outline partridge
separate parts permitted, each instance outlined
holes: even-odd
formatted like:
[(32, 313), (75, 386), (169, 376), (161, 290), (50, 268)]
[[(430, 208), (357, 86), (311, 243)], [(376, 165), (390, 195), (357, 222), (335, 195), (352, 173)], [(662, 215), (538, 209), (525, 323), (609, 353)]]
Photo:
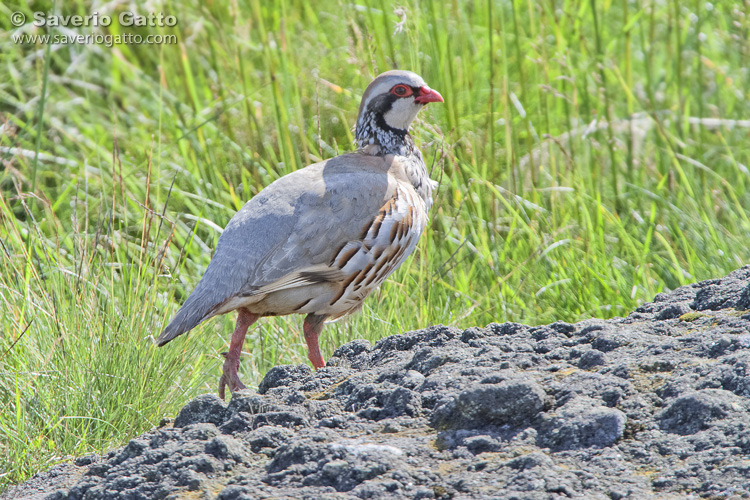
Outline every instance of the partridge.
[(238, 316), (219, 382), (219, 394), (223, 400), (226, 386), (232, 391), (243, 389), (238, 373), (241, 351), (248, 328), (261, 317), (305, 313), (303, 329), (310, 362), (317, 369), (325, 366), (318, 341), (324, 322), (334, 320), (361, 308), (364, 299), (388, 277), (412, 253), (427, 223), (435, 182), (430, 179), (421, 153), (407, 130), (417, 114), (429, 102), (444, 102), (440, 93), (429, 88), (421, 77), (409, 71), (387, 71), (373, 80), (363, 94), (356, 124), (357, 150), (302, 168), (275, 181), (247, 202), (228, 223), (218, 242), (215, 253), (200, 282), (155, 342), (162, 346), (209, 318), (236, 310)]

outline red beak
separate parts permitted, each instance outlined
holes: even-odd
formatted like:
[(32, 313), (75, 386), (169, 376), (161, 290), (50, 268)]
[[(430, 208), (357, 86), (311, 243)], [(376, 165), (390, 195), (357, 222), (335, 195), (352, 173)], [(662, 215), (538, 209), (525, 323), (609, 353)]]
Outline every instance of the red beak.
[(444, 100), (440, 93), (436, 91), (431, 89), (427, 86), (421, 87), (418, 95), (415, 99), (415, 102), (422, 104), (426, 104), (430, 102), (444, 102)]

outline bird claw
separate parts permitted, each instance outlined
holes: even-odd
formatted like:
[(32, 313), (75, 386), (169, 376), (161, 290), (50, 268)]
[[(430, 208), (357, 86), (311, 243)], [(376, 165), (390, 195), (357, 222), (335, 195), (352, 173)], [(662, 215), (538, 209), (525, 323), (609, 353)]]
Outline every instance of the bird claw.
[[(228, 359), (224, 364), (222, 374), (219, 381), (219, 396), (223, 401), (225, 398), (225, 388), (228, 386), (231, 393), (247, 388), (241, 381), (237, 372), (237, 368), (232, 366)], [(226, 358), (228, 353), (221, 353)]]

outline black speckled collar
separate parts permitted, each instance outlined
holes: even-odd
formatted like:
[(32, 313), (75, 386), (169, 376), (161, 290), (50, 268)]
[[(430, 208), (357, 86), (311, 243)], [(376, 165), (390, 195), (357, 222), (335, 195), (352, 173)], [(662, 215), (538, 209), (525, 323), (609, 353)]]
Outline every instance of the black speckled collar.
[(414, 143), (408, 131), (391, 127), (385, 121), (383, 114), (372, 110), (368, 109), (358, 122), (356, 130), (356, 140), (359, 147), (362, 148), (371, 145), (376, 145), (380, 147), (378, 151), (379, 155), (394, 154), (409, 156), (414, 153)]

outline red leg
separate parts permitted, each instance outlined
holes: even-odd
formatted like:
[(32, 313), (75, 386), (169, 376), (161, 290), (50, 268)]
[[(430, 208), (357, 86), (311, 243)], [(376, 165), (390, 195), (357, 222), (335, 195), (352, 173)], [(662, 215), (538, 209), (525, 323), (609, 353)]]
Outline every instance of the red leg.
[(319, 346), (319, 336), (323, 327), (326, 316), (320, 315), (309, 314), (305, 319), (303, 327), (304, 334), (308, 349), (308, 357), (315, 369), (319, 369), (325, 366), (325, 363), (322, 357)]
[(231, 338), (229, 351), (224, 353), (225, 359), (223, 366), (223, 372), (219, 382), (219, 395), (223, 400), (225, 397), (225, 386), (229, 385), (230, 393), (239, 390), (244, 389), (245, 385), (239, 380), (238, 371), (241, 353), (245, 337), (249, 327), (258, 320), (259, 315), (255, 314), (244, 308), (238, 309), (238, 316), (236, 326)]

